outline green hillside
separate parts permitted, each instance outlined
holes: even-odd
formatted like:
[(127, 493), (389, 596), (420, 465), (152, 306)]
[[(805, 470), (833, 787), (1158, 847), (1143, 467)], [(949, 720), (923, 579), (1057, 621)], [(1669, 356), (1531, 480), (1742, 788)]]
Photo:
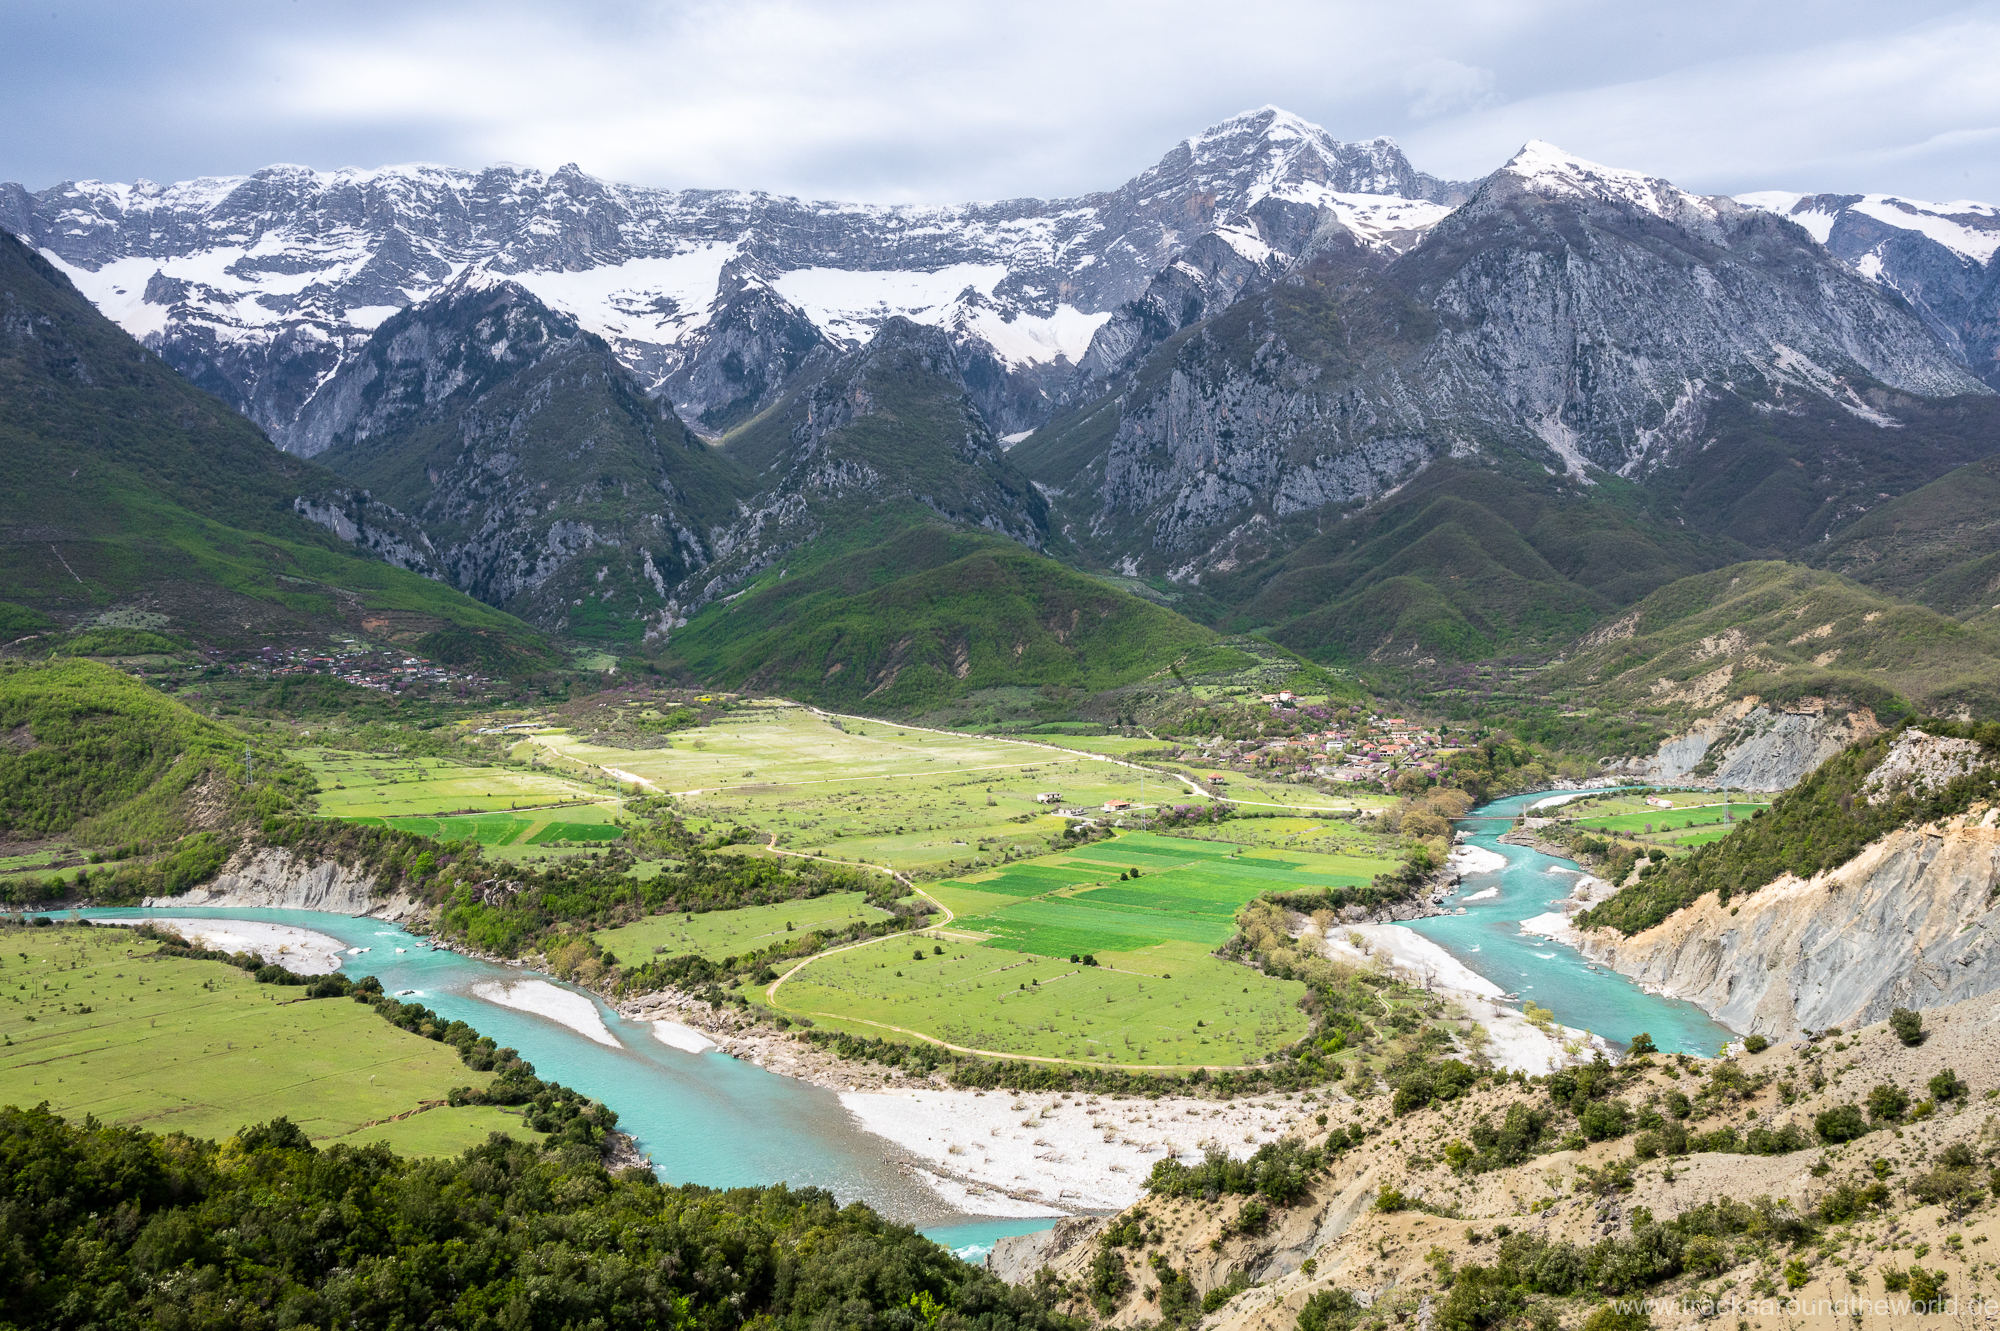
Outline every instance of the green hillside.
[(1915, 601), (1941, 612), (2000, 626), (1994, 602), (2000, 600), (2000, 456), (1963, 466), (1927, 485), (1877, 507), (1842, 530), (1812, 557), (1812, 562), (1897, 597)]
[(206, 646), (237, 649), (261, 642), (348, 630), (404, 641), (452, 629), (496, 638), (540, 663), (552, 662), (548, 648), (518, 621), (434, 582), (365, 556), (292, 512), (293, 498), (338, 487), (330, 473), (277, 450), (253, 425), (185, 381), (101, 315), (54, 269), (12, 237), (0, 234), (0, 457), (0, 579), (9, 600), (65, 623), (82, 624), (115, 609), (139, 616), (145, 626), (191, 637)]
[(822, 539), (727, 603), (711, 606), (672, 638), (672, 650), (697, 674), (724, 687), (757, 689), (832, 705), (900, 713), (923, 711), (975, 691), (1005, 685), (1061, 685), (1093, 692), (1126, 684), (1163, 669), (1182, 651), (1215, 641), (1215, 634), (1163, 608), (1108, 586), (1001, 537), (955, 529), (910, 506), (855, 524), (844, 537)]
[(1950, 715), (1963, 709), (1981, 716), (2000, 714), (2000, 638), (1921, 606), (1897, 601), (1835, 574), (1777, 561), (1737, 564), (1673, 582), (1582, 640), (1569, 660), (1542, 676), (1541, 688), (1574, 692), (1600, 706), (1655, 714), (1674, 724), (1704, 713), (1730, 699), (1755, 694), (1771, 702), (1820, 695), (1874, 708), (1884, 721), (1906, 713), (1911, 706)]
[(1632, 486), (1608, 479), (1586, 496), (1557, 481), (1446, 462), (1430, 467), (1391, 500), (1346, 521), (1322, 524), (1323, 531), (1280, 555), (1205, 585), (1222, 624), (1238, 630), (1268, 627), (1274, 639), (1320, 661), (1415, 655), (1465, 660), (1562, 644), (1663, 582), (1699, 570), (1726, 550), (1652, 520)]
[(88, 660), (62, 660), (36, 665), (0, 663), (0, 840), (30, 840), (61, 835), (93, 844), (130, 839), (171, 840), (201, 822), (212, 823), (237, 803), (242, 790), (243, 737), (117, 670)]

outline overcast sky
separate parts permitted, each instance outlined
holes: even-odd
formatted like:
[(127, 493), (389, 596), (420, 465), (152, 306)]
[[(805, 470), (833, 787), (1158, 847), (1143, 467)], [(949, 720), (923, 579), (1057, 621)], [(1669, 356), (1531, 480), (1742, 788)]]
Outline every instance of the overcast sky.
[(815, 197), (897, 202), (1075, 194), (1119, 184), (1187, 135), (1236, 111), (1275, 102), (1343, 137), (1395, 136), (1419, 168), (1456, 179), (1484, 176), (1530, 137), (1711, 193), (1782, 187), (2000, 201), (2000, 3), (1710, 0), (1459, 0), (1455, 3), (1186, 3), (725, 0), (658, 4), (285, 0), (67, 0), (30, 5), (0, 0), (0, 178), (39, 188), (71, 178), (175, 180), (293, 161), (324, 168), (426, 160), (470, 167), (509, 161), (655, 185), (756, 188)]

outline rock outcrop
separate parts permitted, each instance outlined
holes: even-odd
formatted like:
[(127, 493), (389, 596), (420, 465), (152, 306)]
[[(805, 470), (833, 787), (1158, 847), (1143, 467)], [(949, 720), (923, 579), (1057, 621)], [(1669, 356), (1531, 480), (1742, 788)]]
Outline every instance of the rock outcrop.
[(1724, 707), (1683, 733), (1664, 742), (1653, 757), (1624, 765), (1622, 774), (1665, 782), (1703, 781), (1719, 787), (1759, 791), (1781, 791), (1791, 787), (1820, 764), (1854, 742), (1879, 733), (1882, 728), (1869, 711), (1830, 709), (1821, 699), (1807, 699), (1789, 708), (1766, 706), (1753, 696)]
[(1846, 1028), (1881, 1020), (1896, 1006), (1924, 1008), (2000, 991), (2000, 905), (2000, 808), (1979, 807), (1941, 822), (1900, 829), (1876, 841), (1846, 864), (1805, 881), (1790, 875), (1726, 905), (1710, 894), (1651, 928), (1626, 938), (1607, 928), (1584, 932), (1577, 940), (1586, 955), (1672, 997), (1688, 999), (1734, 1029), (1777, 1037), (1836, 1025)]
[(147, 908), (240, 907), (298, 909), (403, 921), (421, 915), (422, 907), (406, 895), (384, 896), (375, 877), (334, 861), (307, 862), (285, 848), (239, 849), (216, 878), (179, 896), (149, 898), (143, 903)]

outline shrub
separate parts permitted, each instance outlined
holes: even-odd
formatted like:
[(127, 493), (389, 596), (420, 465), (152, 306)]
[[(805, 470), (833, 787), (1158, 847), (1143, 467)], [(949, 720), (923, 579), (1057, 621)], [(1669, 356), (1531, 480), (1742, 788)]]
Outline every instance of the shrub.
[(1889, 1024), (1893, 1032), (1904, 1045), (1913, 1047), (1922, 1043), (1928, 1033), (1923, 1028), (1921, 1016), (1914, 1010), (1900, 1007), (1893, 1010), (1889, 1020)]
[(1361, 1306), (1353, 1294), (1343, 1289), (1329, 1289), (1314, 1294), (1300, 1310), (1296, 1326), (1299, 1331), (1343, 1331), (1355, 1322)]
[(1953, 1069), (1946, 1068), (1929, 1079), (1927, 1086), (1933, 1100), (1941, 1102), (1951, 1101), (1965, 1097), (1969, 1091), (1967, 1084), (1959, 1078)]
[(1765, 1036), (1753, 1033), (1745, 1038), (1744, 1043), (1746, 1051), (1751, 1054), (1761, 1053), (1769, 1047), (1770, 1042)]
[(1871, 1089), (1867, 1098), (1868, 1111), (1871, 1119), (1878, 1124), (1889, 1124), (1899, 1121), (1909, 1108), (1910, 1099), (1907, 1093), (1890, 1083), (1880, 1083)]
[(1814, 1131), (1825, 1144), (1837, 1144), (1857, 1139), (1870, 1129), (1861, 1111), (1857, 1106), (1850, 1103), (1829, 1109), (1815, 1116)]
[(1607, 1099), (1590, 1103), (1579, 1116), (1580, 1125), (1586, 1136), (1593, 1140), (1605, 1140), (1622, 1136), (1628, 1129), (1630, 1113), (1629, 1107), (1623, 1100)]

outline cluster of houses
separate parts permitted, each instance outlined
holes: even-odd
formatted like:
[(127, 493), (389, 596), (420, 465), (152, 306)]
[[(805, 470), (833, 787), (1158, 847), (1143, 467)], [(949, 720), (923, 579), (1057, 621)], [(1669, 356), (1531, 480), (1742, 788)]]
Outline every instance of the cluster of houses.
[[(1417, 722), (1398, 717), (1374, 717), (1368, 721), (1276, 738), (1236, 741), (1216, 740), (1203, 745), (1203, 757), (1243, 771), (1295, 774), (1309, 773), (1333, 781), (1385, 784), (1404, 772), (1414, 771), (1435, 777), (1449, 751), (1441, 735)], [(1271, 695), (1274, 701), (1283, 701), (1286, 694)], [(1223, 773), (1209, 775), (1211, 785)]]
[(367, 648), (357, 644), (351, 647), (317, 652), (305, 649), (263, 648), (258, 662), (272, 678), (323, 674), (354, 685), (398, 694), (419, 683), (448, 688), (462, 693), (492, 685), (495, 681), (473, 672), (451, 669), (401, 651)]

